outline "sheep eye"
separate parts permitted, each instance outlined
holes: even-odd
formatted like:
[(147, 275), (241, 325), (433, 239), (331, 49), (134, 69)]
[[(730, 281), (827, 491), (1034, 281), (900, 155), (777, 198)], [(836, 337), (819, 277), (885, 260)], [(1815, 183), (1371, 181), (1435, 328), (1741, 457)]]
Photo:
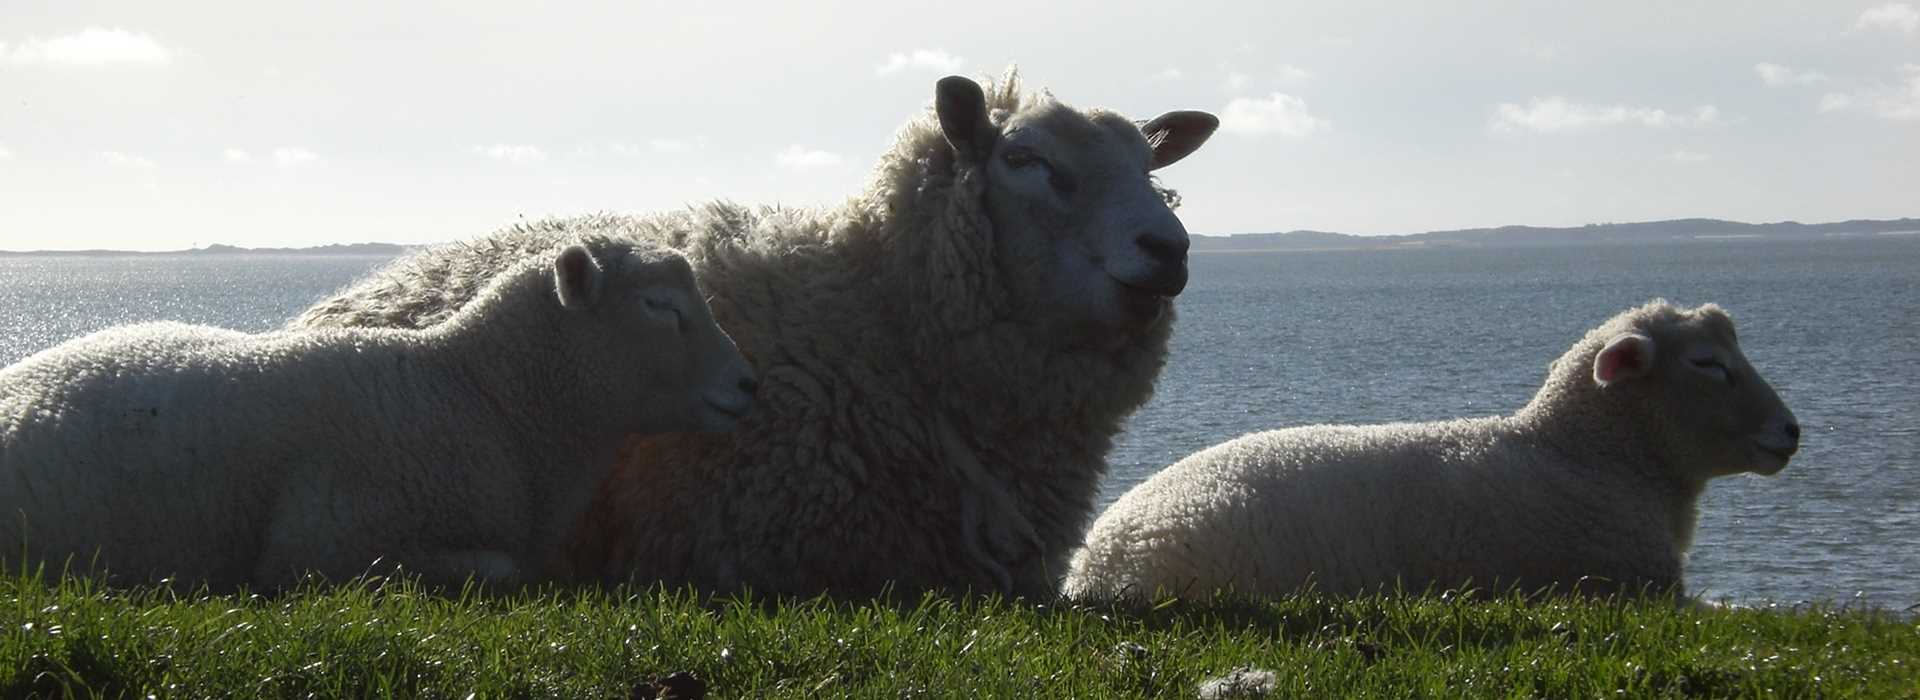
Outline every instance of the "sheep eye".
[(1719, 360), (1711, 358), (1690, 360), (1691, 364), (1702, 371), (1722, 381), (1731, 381), (1731, 373), (1728, 367)]
[(1008, 167), (1014, 169), (1023, 169), (1036, 166), (1044, 167), (1048, 165), (1045, 160), (1029, 152), (1021, 150), (1012, 150), (1003, 155), (1003, 160)]
[(660, 312), (670, 313), (674, 316), (676, 324), (680, 329), (684, 330), (687, 326), (687, 322), (683, 313), (678, 306), (662, 300), (649, 298), (644, 300), (645, 305), (650, 309)]

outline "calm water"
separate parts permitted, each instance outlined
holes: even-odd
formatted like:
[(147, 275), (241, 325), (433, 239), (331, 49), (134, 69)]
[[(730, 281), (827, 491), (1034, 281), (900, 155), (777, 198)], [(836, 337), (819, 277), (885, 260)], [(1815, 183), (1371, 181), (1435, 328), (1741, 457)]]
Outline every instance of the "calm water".
[[(1115, 453), (1104, 502), (1186, 454), (1247, 432), (1310, 423), (1422, 420), (1512, 412), (1530, 398), (1550, 362), (1590, 328), (1619, 311), (1659, 295), (1687, 304), (1716, 301), (1734, 312), (1747, 356), (1781, 393), (1804, 425), (1803, 448), (1788, 469), (1774, 478), (1736, 477), (1716, 481), (1707, 492), (1688, 577), (1693, 589), (1743, 602), (1854, 601), (1900, 609), (1920, 602), (1920, 364), (1920, 238), (1781, 243), (1735, 242), (1530, 250), (1430, 250), (1196, 255), (1169, 366), (1154, 402), (1135, 417)], [(255, 331), (271, 327), (383, 261), (377, 257), (252, 257), (0, 258), (0, 365), (96, 328), (139, 320), (174, 319)]]

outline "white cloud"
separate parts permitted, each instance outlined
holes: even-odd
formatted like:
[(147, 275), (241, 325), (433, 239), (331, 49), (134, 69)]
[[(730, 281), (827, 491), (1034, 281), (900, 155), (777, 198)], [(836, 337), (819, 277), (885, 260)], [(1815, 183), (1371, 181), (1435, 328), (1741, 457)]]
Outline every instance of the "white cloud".
[(1710, 155), (1702, 153), (1681, 149), (1673, 151), (1662, 156), (1662, 160), (1678, 164), (1693, 164), (1705, 162), (1712, 159)]
[(836, 166), (843, 162), (843, 157), (827, 151), (807, 148), (795, 143), (777, 156), (777, 163), (783, 167), (795, 170), (809, 170)]
[(156, 163), (150, 159), (117, 151), (105, 151), (100, 153), (101, 159), (112, 166), (136, 170), (150, 170), (156, 168)]
[(1169, 67), (1157, 73), (1150, 77), (1151, 80), (1160, 81), (1172, 81), (1181, 79), (1185, 74), (1179, 68)]
[(547, 157), (546, 152), (539, 148), (531, 145), (496, 144), (488, 146), (477, 146), (470, 148), (473, 153), (496, 160), (514, 163), (524, 163), (544, 161)]
[(1908, 3), (1889, 3), (1864, 10), (1855, 23), (1855, 29), (1864, 30), (1875, 29), (1905, 33), (1913, 33), (1920, 28), (1920, 11)]
[(226, 148), (222, 154), (224, 159), (229, 162), (242, 163), (250, 162), (252, 158), (250, 153), (242, 149), (234, 148)]
[(281, 147), (273, 150), (273, 160), (278, 167), (285, 168), (294, 168), (314, 163), (320, 160), (319, 155), (309, 150), (295, 147)]
[[(615, 156), (627, 158), (642, 158), (659, 154), (683, 154), (702, 150), (706, 147), (707, 139), (703, 136), (693, 140), (669, 138), (661, 138), (649, 139), (645, 145), (622, 142), (608, 143), (604, 152)], [(597, 150), (590, 146), (581, 146), (574, 151), (576, 155), (590, 157), (596, 155)]]
[(955, 73), (965, 64), (963, 59), (938, 49), (920, 49), (907, 53), (894, 53), (889, 56), (886, 62), (876, 67), (876, 75), (890, 75), (909, 68), (922, 69), (942, 73)]
[(13, 152), (3, 145), (0, 145), (0, 161), (9, 160), (13, 158)]
[(1315, 76), (1312, 72), (1304, 68), (1288, 64), (1282, 64), (1277, 70), (1280, 82), (1288, 84), (1295, 84), (1310, 81)]
[(1236, 71), (1232, 71), (1227, 74), (1223, 81), (1223, 87), (1229, 91), (1237, 91), (1242, 89), (1251, 81), (1251, 77), (1246, 74)]
[(1264, 98), (1235, 98), (1221, 112), (1221, 129), (1228, 132), (1255, 135), (1277, 134), (1289, 138), (1303, 138), (1331, 128), (1328, 121), (1311, 114), (1304, 100), (1297, 97), (1275, 92)]
[(1861, 110), (1880, 118), (1892, 121), (1909, 121), (1920, 120), (1920, 64), (1904, 64), (1900, 70), (1900, 76), (1893, 85), (1882, 84), (1850, 93), (1828, 93), (1821, 98), (1818, 110), (1823, 113)]
[(0, 55), (7, 63), (23, 66), (165, 65), (172, 60), (172, 52), (148, 35), (120, 29), (90, 27), (76, 33), (45, 39), (31, 38), (8, 51), (0, 44)]
[(1489, 127), (1497, 133), (1522, 130), (1544, 133), (1569, 132), (1618, 125), (1630, 125), (1656, 128), (1705, 126), (1720, 122), (1718, 108), (1706, 104), (1686, 113), (1669, 112), (1663, 109), (1625, 105), (1597, 106), (1571, 102), (1562, 97), (1531, 98), (1526, 106), (1512, 103), (1503, 103), (1497, 106)]
[(1811, 70), (1798, 70), (1784, 65), (1762, 62), (1754, 66), (1755, 72), (1767, 86), (1809, 85), (1828, 81), (1827, 76), (1819, 72)]

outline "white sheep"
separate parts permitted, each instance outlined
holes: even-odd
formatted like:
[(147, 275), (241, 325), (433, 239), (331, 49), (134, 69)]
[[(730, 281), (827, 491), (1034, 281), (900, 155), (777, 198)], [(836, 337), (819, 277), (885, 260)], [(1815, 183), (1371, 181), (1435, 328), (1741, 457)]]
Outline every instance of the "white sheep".
[[(1108, 111), (1073, 109), (1045, 96), (1022, 96), (1012, 76), (989, 92), (960, 76), (938, 81), (933, 109), (903, 126), (863, 192), (830, 209), (747, 208), (723, 202), (645, 217), (599, 216), (541, 222), (494, 235), (493, 244), (516, 250), (574, 230), (608, 231), (683, 248), (696, 267), (720, 321), (761, 371), (764, 387), (757, 411), (731, 436), (672, 434), (631, 440), (573, 547), (579, 576), (806, 595), (868, 596), (882, 591), (971, 590), (1051, 597), (1093, 508), (1107, 453), (1125, 418), (1148, 399), (1166, 357), (1173, 298), (1186, 284), (1187, 233), (1148, 174), (1193, 153), (1218, 125), (1210, 114), (1174, 111), (1140, 125)], [(449, 280), (490, 265), (487, 247), (428, 251), (309, 311), (295, 325), (418, 325), (461, 303)]]
[(626, 434), (732, 428), (751, 406), (754, 378), (745, 360), (713, 320), (685, 259), (674, 252), (605, 237), (578, 237), (541, 254), (519, 256), (444, 323), (425, 330), (333, 329), (255, 335), (173, 323), (147, 323), (110, 329), (51, 348), (0, 371), (0, 557), (50, 573), (106, 571), (114, 583), (147, 584), (169, 576), (181, 587), (282, 589), (309, 571), (334, 579), (401, 566), (431, 585), (457, 585), (470, 577), (504, 583), (552, 577), (550, 557), (586, 508)]
[(1542, 390), (1514, 416), (1368, 426), (1310, 426), (1251, 434), (1190, 455), (1129, 491), (1098, 519), (1075, 555), (1064, 593), (1073, 598), (1205, 595), (1217, 590), (1280, 595), (1312, 586), (1334, 595), (1355, 595), (1381, 590), (1434, 591), (1470, 586), (1485, 591), (1546, 588), (1597, 594), (1683, 593), (1682, 566), (1696, 527), (1696, 502), (1709, 479), (1742, 472), (1777, 473), (1797, 449), (1799, 430), (1793, 415), (1744, 357), (1727, 314), (1711, 303), (1689, 311), (1659, 300), (1613, 317), (1554, 362)]

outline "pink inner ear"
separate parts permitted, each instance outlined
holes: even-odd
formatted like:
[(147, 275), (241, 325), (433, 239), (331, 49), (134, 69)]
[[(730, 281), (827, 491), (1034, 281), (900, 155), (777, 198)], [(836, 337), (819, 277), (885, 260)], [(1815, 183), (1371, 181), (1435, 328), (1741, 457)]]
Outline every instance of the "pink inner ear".
[(1627, 338), (1614, 343), (1608, 347), (1596, 358), (1595, 376), (1601, 383), (1610, 383), (1622, 378), (1643, 373), (1647, 366), (1646, 344), (1637, 339)]

